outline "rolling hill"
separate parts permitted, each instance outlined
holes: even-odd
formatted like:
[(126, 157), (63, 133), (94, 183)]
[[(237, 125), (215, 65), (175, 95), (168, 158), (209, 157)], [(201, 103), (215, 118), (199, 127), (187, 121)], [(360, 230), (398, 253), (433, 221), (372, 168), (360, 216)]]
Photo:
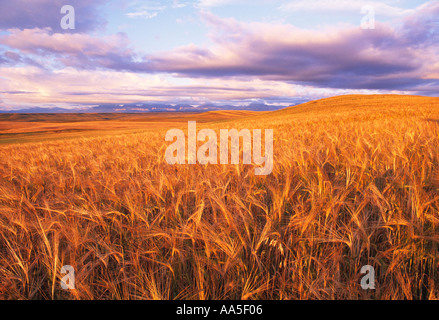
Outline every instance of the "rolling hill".
[[(19, 299), (272, 299), (306, 300), (313, 299), (439, 299), (439, 98), (382, 95), (334, 97), (264, 114), (224, 113), (196, 114), (174, 120), (158, 118), (157, 126), (148, 130), (84, 137), (0, 146), (0, 298)], [(274, 169), (269, 176), (254, 176), (255, 165), (169, 165), (165, 160), (165, 134), (168, 129), (185, 125), (188, 119), (200, 121), (200, 128), (274, 129)], [(75, 268), (76, 288), (70, 291), (62, 290), (59, 284), (63, 264)], [(366, 265), (374, 268), (375, 289), (364, 290), (360, 284), (364, 275), (361, 271)], [(98, 120), (101, 129), (107, 123), (103, 118), (95, 119), (88, 124)], [(131, 120), (117, 118), (121, 122), (131, 124)], [(73, 124), (61, 121), (59, 127)], [(50, 122), (35, 122), (47, 127)]]

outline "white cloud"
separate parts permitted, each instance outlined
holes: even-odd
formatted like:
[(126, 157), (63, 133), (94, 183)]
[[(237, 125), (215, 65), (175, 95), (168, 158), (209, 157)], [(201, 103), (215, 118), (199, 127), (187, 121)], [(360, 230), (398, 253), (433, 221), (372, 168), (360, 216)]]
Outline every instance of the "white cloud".
[(299, 1), (291, 1), (278, 7), (280, 10), (288, 12), (329, 12), (360, 12), (364, 6), (372, 6), (375, 10), (376, 14), (388, 16), (401, 16), (414, 13), (417, 10), (410, 9), (406, 9), (393, 6), (385, 1), (380, 1), (348, 0), (301, 0)]
[(275, 5), (276, 3), (282, 1), (280, 0), (199, 0), (197, 6), (201, 8), (206, 8), (219, 7), (229, 5), (243, 4), (252, 5), (264, 4), (271, 5)]
[(145, 11), (141, 11), (128, 13), (125, 15), (130, 18), (137, 18), (150, 19), (155, 17), (159, 14), (157, 12), (153, 12), (144, 10)]
[(172, 7), (173, 8), (177, 8), (175, 9), (186, 7), (187, 5), (187, 3), (182, 2), (179, 0), (173, 0)]
[(206, 8), (215, 7), (226, 5), (230, 4), (234, 2), (233, 0), (200, 0), (199, 2), (199, 6), (202, 7)]
[(160, 13), (164, 11), (164, 10), (168, 8), (166, 6), (154, 5), (142, 5), (137, 7), (134, 11), (125, 14), (127, 17), (132, 18), (151, 19), (155, 17)]

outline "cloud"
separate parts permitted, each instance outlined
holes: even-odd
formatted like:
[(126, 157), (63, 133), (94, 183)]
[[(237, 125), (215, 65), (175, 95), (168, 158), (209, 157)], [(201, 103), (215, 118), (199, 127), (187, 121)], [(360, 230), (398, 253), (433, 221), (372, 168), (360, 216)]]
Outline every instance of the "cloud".
[(8, 29), (9, 34), (5, 35), (0, 35), (0, 43), (21, 51), (25, 53), (36, 53), (40, 54), (51, 53), (60, 53), (67, 54), (81, 52), (93, 55), (104, 54), (119, 47), (127, 44), (126, 36), (122, 33), (111, 36), (103, 37), (98, 37), (85, 34), (71, 34), (53, 33), (50, 28), (41, 29), (35, 28), (22, 30), (18, 29)]
[[(329, 91), (286, 83), (256, 79), (186, 79), (182, 81), (166, 75), (151, 75), (137, 74), (107, 70), (78, 70), (74, 68), (65, 68), (54, 72), (36, 67), (2, 67), (1, 71), (0, 84), (1, 91), (0, 96), (9, 108), (54, 105), (62, 106), (93, 105), (107, 103), (135, 103), (149, 101), (159, 101), (168, 103), (177, 101), (198, 104), (210, 103), (235, 104), (262, 100), (268, 103), (274, 103), (286, 105), (294, 103), (298, 97), (311, 97), (315, 98), (328, 96), (335, 93), (340, 94), (352, 93), (354, 91), (342, 90)], [(377, 93), (372, 91), (360, 91), (356, 93)]]
[(431, 23), (439, 13), (439, 3), (431, 3), (420, 8), (413, 14), (405, 18), (399, 27), (378, 22), (375, 30), (364, 30), (357, 26), (347, 26), (327, 28), (323, 30), (305, 30), (290, 25), (259, 23), (243, 23), (230, 18), (219, 18), (208, 12), (203, 12), (203, 18), (212, 29), (211, 36), (214, 45), (210, 47), (203, 47), (189, 45), (148, 57), (148, 69), (163, 72), (175, 73), (183, 77), (256, 77), (266, 80), (287, 81), (305, 85), (334, 88), (408, 90), (415, 90), (419, 87), (425, 87), (434, 82), (432, 76), (439, 73), (437, 66), (439, 55), (436, 32), (439, 28)]
[[(108, 102), (117, 103), (143, 100), (153, 88), (161, 88), (165, 91), (169, 85), (167, 81), (157, 76), (138, 75), (127, 72), (122, 72), (103, 70), (79, 70), (69, 67), (54, 71), (50, 71), (35, 67), (2, 67), (1, 72), (4, 77), (0, 78), (1, 95), (4, 101), (11, 105), (34, 105), (52, 103), (95, 104)], [(17, 88), (20, 88), (20, 92), (16, 92)]]
[(187, 7), (185, 6), (189, 5), (185, 2), (181, 2), (180, 0), (173, 0), (172, 7), (173, 8), (175, 9)]
[(129, 47), (129, 41), (125, 33), (119, 33), (109, 36), (98, 37), (86, 34), (53, 33), (50, 28), (41, 29), (40, 28), (22, 30), (18, 29), (8, 29), (9, 34), (4, 35), (0, 35), (0, 44), (19, 51), (23, 55), (45, 58), (47, 64), (56, 64), (51, 67), (63, 67), (68, 66), (80, 69), (96, 69), (101, 68), (121, 70), (138, 70), (138, 66), (135, 62), (136, 56), (134, 52)]
[(424, 47), (437, 48), (439, 41), (439, 1), (434, 1), (419, 6), (415, 14), (404, 17), (401, 32), (401, 37), (407, 39), (407, 45), (413, 45), (419, 47)]
[(67, 3), (63, 0), (34, 0), (30, 1), (26, 0), (0, 0), (0, 29), (8, 29), (13, 28), (22, 29), (45, 28), (49, 27), (54, 31), (65, 32), (60, 26), (60, 22), (63, 16), (60, 12), (62, 7), (67, 4), (72, 5), (75, 10), (76, 27), (75, 32), (85, 32), (90, 30), (94, 30), (104, 25), (105, 21), (101, 14), (99, 8), (108, 0), (95, 0), (91, 1), (85, 0), (71, 0)]
[(283, 0), (199, 0), (196, 6), (200, 8), (207, 9), (211, 8), (218, 7), (233, 5), (240, 5), (244, 4), (251, 5), (257, 5), (262, 4), (269, 5), (273, 5), (273, 3), (281, 2)]
[[(139, 6), (133, 11), (125, 14), (127, 17), (132, 18), (150, 19), (156, 17), (160, 13), (164, 11), (167, 7), (167, 6), (160, 5), (159, 3), (153, 3), (149, 5), (143, 5)], [(178, 8), (178, 3), (177, 6)]]
[(299, 1), (292, 1), (282, 4), (279, 9), (286, 12), (357, 12), (359, 13), (363, 7), (368, 6), (374, 8), (376, 14), (388, 16), (401, 16), (415, 13), (415, 10), (396, 7), (386, 3), (386, 1), (380, 1), (348, 0), (301, 0)]
[(0, 78), (1, 98), (9, 104), (28, 103), (78, 103), (89, 104), (109, 102), (134, 102), (148, 100), (190, 99), (204, 101), (233, 101), (250, 97), (257, 99), (280, 99), (293, 96), (309, 96), (318, 97), (333, 94), (382, 92), (438, 94), (439, 86), (439, 43), (437, 17), (439, 13), (439, 3), (432, 2), (417, 8), (415, 12), (399, 19), (399, 24), (377, 23), (375, 30), (363, 30), (359, 26), (345, 25), (316, 30), (308, 30), (281, 23), (244, 23), (231, 18), (220, 18), (206, 11), (201, 14), (204, 22), (209, 29), (212, 46), (187, 45), (170, 51), (146, 55), (135, 51), (132, 47), (127, 36), (121, 33), (110, 36), (97, 36), (81, 33), (60, 33), (49, 27), (25, 29), (17, 27), (8, 29), (7, 33), (0, 35)]
[(153, 12), (145, 10), (142, 11), (132, 12), (126, 14), (127, 17), (131, 18), (135, 18), (150, 19), (155, 17), (159, 14), (157, 12)]
[[(87, 70), (108, 70), (139, 73), (166, 73), (185, 78), (201, 78), (258, 79), (264, 81), (286, 82), (322, 88), (378, 90), (382, 89), (415, 91), (420, 90), (436, 90), (439, 71), (438, 27), (434, 22), (439, 12), (439, 3), (430, 3), (418, 8), (416, 12), (403, 18), (397, 26), (378, 22), (375, 30), (364, 30), (359, 26), (339, 26), (318, 30), (308, 30), (285, 24), (253, 23), (243, 23), (231, 18), (220, 18), (206, 11), (202, 13), (203, 20), (210, 28), (210, 35), (213, 45), (208, 47), (189, 45), (177, 48), (171, 51), (147, 55), (142, 55), (131, 49), (127, 36), (123, 33), (99, 38), (85, 34), (62, 34), (53, 32), (49, 29), (9, 29), (9, 34), (0, 36), (0, 43), (24, 55), (50, 57), (57, 67), (70, 67)], [(6, 64), (4, 57), (0, 62)]]
[(7, 51), (0, 52), (0, 66), (5, 65), (11, 66), (16, 65), (21, 65), (19, 64), (34, 66), (43, 67), (42, 64), (35, 60), (17, 53), (18, 52), (10, 51), (5, 50)]
[(231, 0), (200, 0), (198, 4), (200, 7), (207, 8), (222, 6), (231, 4), (235, 1)]

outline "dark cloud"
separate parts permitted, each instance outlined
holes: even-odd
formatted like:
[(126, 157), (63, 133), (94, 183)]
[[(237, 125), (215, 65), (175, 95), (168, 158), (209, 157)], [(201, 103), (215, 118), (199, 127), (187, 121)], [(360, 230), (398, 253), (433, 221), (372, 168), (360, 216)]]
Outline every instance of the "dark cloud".
[[(0, 29), (6, 29), (15, 28), (22, 29), (45, 28), (50, 28), (55, 31), (60, 32), (83, 32), (96, 29), (103, 25), (105, 22), (99, 10), (99, 6), (105, 3), (105, 0), (95, 0), (91, 1), (85, 0), (28, 0), (0, 0)], [(66, 31), (61, 28), (60, 23), (63, 16), (60, 12), (63, 5), (72, 5), (75, 10), (75, 30)]]

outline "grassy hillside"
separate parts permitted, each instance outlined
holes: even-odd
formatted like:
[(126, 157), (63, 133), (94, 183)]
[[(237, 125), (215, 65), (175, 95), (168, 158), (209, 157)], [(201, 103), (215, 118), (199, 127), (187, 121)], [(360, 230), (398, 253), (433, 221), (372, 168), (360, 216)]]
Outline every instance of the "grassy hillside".
[[(274, 129), (274, 171), (265, 177), (254, 176), (254, 165), (168, 165), (164, 160), (166, 127), (139, 133), (0, 146), (0, 298), (45, 299), (439, 299), (439, 293), (439, 99), (403, 96), (344, 96), (317, 101), (271, 113), (255, 114), (233, 120), (199, 124), (219, 131), (224, 128)], [(76, 271), (76, 290), (66, 291), (60, 287), (62, 265), (73, 265)], [(363, 290), (360, 285), (361, 267), (372, 264), (376, 271), (376, 290)]]

